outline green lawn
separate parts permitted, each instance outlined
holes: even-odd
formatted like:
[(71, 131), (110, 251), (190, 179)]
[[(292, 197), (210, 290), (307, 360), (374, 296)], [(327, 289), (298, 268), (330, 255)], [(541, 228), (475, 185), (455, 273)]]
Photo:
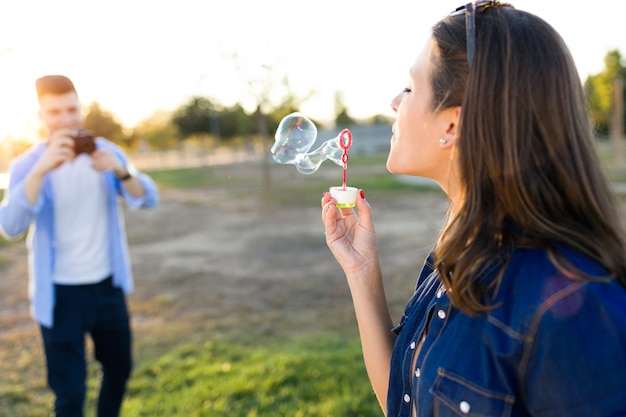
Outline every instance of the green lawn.
[[(192, 343), (181, 341), (169, 351), (156, 357), (141, 357), (130, 381), (121, 417), (152, 417), (156, 416), (181, 417), (219, 416), (240, 417), (374, 417), (383, 415), (371, 388), (364, 368), (359, 341), (354, 338), (342, 338), (330, 335), (311, 335), (293, 340), (251, 342), (251, 340), (229, 341), (208, 339), (204, 342)], [(33, 387), (11, 384), (0, 384), (0, 416), (40, 417), (49, 415), (52, 404), (52, 396), (43, 383)], [(99, 378), (97, 369), (91, 365), (88, 383), (88, 396), (84, 412), (87, 417), (95, 417), (95, 395)]]
[(382, 415), (365, 372), (358, 340), (344, 340), (323, 335), (279, 343), (246, 344), (208, 341), (203, 344), (182, 345), (136, 371), (129, 387), (128, 395), (122, 414), (129, 417), (154, 416), (243, 416), (336, 417), (378, 416)]

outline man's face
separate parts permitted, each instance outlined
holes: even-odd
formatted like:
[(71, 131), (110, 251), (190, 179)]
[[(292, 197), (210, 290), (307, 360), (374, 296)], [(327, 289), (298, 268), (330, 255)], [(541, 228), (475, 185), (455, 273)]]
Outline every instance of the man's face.
[(50, 135), (61, 129), (69, 129), (76, 130), (82, 128), (83, 122), (81, 109), (77, 94), (74, 92), (69, 92), (64, 94), (48, 94), (44, 95), (39, 99), (40, 109), (39, 114), (40, 118), (47, 128)]

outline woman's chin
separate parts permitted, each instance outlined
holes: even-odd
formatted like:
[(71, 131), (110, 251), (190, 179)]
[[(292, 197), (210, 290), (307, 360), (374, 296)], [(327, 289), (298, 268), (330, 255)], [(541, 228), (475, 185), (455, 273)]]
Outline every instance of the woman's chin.
[(386, 168), (388, 172), (392, 174), (396, 174), (393, 169), (393, 165), (391, 163), (389, 158), (388, 157), (386, 164)]
[(403, 169), (401, 164), (399, 164), (397, 159), (394, 159), (393, 154), (390, 153), (387, 159), (386, 166), (387, 169), (389, 173), (394, 174), (405, 174), (406, 169)]

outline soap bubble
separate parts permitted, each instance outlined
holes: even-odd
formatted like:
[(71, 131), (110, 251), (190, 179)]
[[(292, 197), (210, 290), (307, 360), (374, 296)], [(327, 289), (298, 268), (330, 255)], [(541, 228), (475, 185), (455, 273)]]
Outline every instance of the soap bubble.
[(344, 165), (342, 158), (344, 152), (337, 137), (328, 140), (321, 144), (317, 149), (310, 151), (317, 138), (317, 129), (314, 123), (301, 113), (295, 112), (283, 118), (279, 125), (275, 135), (275, 142), (271, 149), (273, 159), (277, 162), (283, 164), (291, 164), (295, 165), (299, 172), (309, 175), (315, 172), (326, 159), (330, 160), (340, 166)]

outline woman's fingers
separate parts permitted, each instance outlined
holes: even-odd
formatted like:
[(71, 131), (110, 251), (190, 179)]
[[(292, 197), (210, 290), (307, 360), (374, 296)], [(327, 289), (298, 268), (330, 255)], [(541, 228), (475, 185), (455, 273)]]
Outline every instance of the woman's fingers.
[(365, 228), (370, 231), (374, 230), (373, 222), (372, 218), (371, 207), (365, 198), (363, 190), (362, 189), (358, 191), (356, 202), (356, 207), (359, 213), (359, 223)]

